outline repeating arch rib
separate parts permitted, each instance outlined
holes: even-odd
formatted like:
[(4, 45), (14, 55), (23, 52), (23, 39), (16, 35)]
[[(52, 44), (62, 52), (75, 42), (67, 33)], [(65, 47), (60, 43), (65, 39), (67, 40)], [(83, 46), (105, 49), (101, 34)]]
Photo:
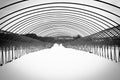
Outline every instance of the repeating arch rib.
[[(0, 18), (2, 21), (3, 19), (2, 23), (0, 23), (2, 31), (3, 30), (5, 30), (16, 33), (18, 32), (18, 33), (28, 31), (25, 29), (29, 28), (28, 34), (33, 28), (33, 31), (32, 32), (36, 31), (37, 28), (38, 30), (39, 25), (42, 26), (43, 24), (52, 25), (48, 23), (50, 22), (50, 20), (47, 22), (40, 23), (40, 20), (38, 18), (34, 18), (37, 17), (38, 15), (36, 17), (35, 15), (35, 14), (40, 13), (45, 13), (45, 14), (49, 13), (46, 11), (51, 11), (56, 9), (56, 11), (58, 7), (61, 8), (67, 8), (63, 10), (68, 11), (70, 11), (72, 11), (68, 13), (70, 13), (70, 15), (74, 14), (78, 16), (79, 14), (79, 19), (82, 21), (78, 23), (83, 25), (79, 25), (81, 26), (86, 26), (85, 28), (83, 27), (79, 27), (85, 31), (82, 32), (86, 32), (91, 33), (87, 35), (90, 35), (100, 31), (113, 27), (119, 25), (119, 23), (115, 21), (110, 18), (100, 14), (96, 12), (91, 10), (85, 9), (83, 7), (79, 7), (81, 6), (88, 7), (92, 9), (92, 8), (97, 10), (105, 12), (114, 16), (118, 18), (120, 18), (120, 15), (116, 14), (113, 12), (109, 11), (106, 9), (98, 7), (91, 5), (81, 3), (65, 2), (52, 2), (48, 3), (45, 3), (31, 6), (17, 10), (6, 15)], [(107, 35), (108, 36), (114, 36), (118, 34), (120, 34), (115, 30), (111, 31), (105, 32), (103, 34)], [(64, 6), (55, 6), (58, 5), (67, 5), (65, 4), (72, 5), (76, 5), (76, 7)], [(67, 22), (72, 22), (75, 24), (75, 21), (73, 20)], [(115, 6), (114, 6), (110, 4), (108, 4), (114, 7), (119, 8)], [(65, 19), (62, 21), (66, 21), (69, 19)], [(35, 22), (33, 23), (32, 24), (32, 19)], [(36, 26), (34, 26), (34, 28), (31, 26), (35, 25), (36, 24)], [(25, 27), (23, 30), (22, 27)], [(114, 23), (110, 23), (110, 21), (112, 22)], [(89, 22), (90, 20), (91, 22), (91, 23)], [(39, 27), (40, 31), (42, 28), (40, 29)], [(84, 23), (87, 22), (86, 24)], [(68, 25), (67, 23), (65, 24)], [(89, 32), (94, 32), (92, 33)], [(59, 19), (58, 21), (60, 21)], [(40, 15), (42, 14), (39, 14)], [(93, 21), (94, 20), (96, 21)], [(92, 30), (94, 31), (91, 31)]]

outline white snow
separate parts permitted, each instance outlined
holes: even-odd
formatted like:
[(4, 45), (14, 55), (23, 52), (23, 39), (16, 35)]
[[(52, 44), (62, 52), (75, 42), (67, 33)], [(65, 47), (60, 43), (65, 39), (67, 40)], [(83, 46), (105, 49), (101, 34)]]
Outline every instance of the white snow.
[(56, 43), (51, 49), (47, 49), (39, 51), (25, 55), (22, 57), (16, 60), (1, 67), (0, 68), (0, 80), (120, 80), (120, 63), (116, 63), (106, 59), (93, 54), (91, 54), (87, 52), (75, 50), (74, 49), (64, 48), (61, 44), (59, 47)]

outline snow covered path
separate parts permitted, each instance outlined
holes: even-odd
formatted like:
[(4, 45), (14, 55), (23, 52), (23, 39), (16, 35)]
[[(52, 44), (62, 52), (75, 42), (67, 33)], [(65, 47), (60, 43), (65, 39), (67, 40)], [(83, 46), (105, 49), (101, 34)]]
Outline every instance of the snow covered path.
[(0, 80), (120, 80), (120, 63), (116, 63), (96, 55), (85, 52), (72, 49), (65, 48), (62, 46), (60, 45), (59, 47), (56, 43), (51, 49), (47, 49), (32, 53), (25, 55), (22, 57), (16, 60), (1, 67), (0, 68)]

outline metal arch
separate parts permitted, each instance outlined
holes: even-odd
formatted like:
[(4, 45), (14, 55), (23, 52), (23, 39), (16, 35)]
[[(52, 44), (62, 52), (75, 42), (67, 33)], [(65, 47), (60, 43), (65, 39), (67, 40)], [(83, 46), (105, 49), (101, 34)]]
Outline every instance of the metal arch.
[[(22, 20), (23, 21), (26, 19)], [(27, 21), (29, 22), (28, 19)], [(14, 26), (14, 25), (13, 24), (13, 26)], [(8, 30), (8, 29), (7, 28), (7, 30)]]
[[(120, 7), (110, 3), (103, 1), (99, 0), (95, 0), (95, 1), (103, 3), (114, 7), (118, 9), (120, 9)], [(119, 33), (114, 30), (117, 34)]]
[[(13, 28), (11, 30), (16, 27), (13, 27), (14, 25), (12, 26)], [(24, 24), (24, 20), (22, 20), (23, 22)], [(29, 22), (31, 21), (26, 20)], [(20, 26), (18, 25), (16, 25), (16, 26)], [(98, 25), (97, 22), (96, 24)], [(34, 20), (34, 19), (33, 18), (33, 20)], [(93, 23), (94, 23), (94, 22), (93, 21)], [(20, 23), (19, 22), (19, 24), (20, 24)], [(28, 22), (28, 24), (29, 24), (29, 23)], [(100, 26), (100, 25), (99, 24), (99, 26)], [(26, 26), (26, 28), (27, 28), (27, 27)], [(94, 28), (95, 28), (95, 27), (94, 26)], [(8, 30), (8, 29), (7, 28), (7, 30)], [(15, 30), (14, 29), (14, 31), (15, 31)]]
[(95, 1), (103, 3), (114, 7), (120, 9), (120, 7), (110, 3), (104, 1), (98, 0), (93, 0)]
[[(68, 22), (69, 26), (70, 25), (77, 26), (75, 27), (68, 26), (71, 28), (79, 28), (75, 30), (81, 29), (86, 32), (90, 34), (93, 34), (88, 31), (83, 28), (85, 27), (80, 27), (82, 28), (76, 27), (80, 25), (75, 25), (76, 23), (74, 25), (74, 22)], [(36, 28), (41, 28), (39, 27), (35, 27), (35, 28), (30, 31), (30, 32), (34, 32), (34, 30), (38, 29)], [(67, 24), (66, 22), (64, 25)], [(57, 24), (57, 23), (53, 23), (56, 24)], [(48, 24), (48, 26), (47, 29), (49, 26)], [(59, 24), (60, 23), (58, 23), (58, 24)], [(69, 24), (69, 23), (70, 23), (71, 24)], [(82, 25), (81, 24), (81, 26), (82, 26)]]
[(113, 28), (113, 29), (117, 34), (118, 36), (120, 33), (118, 32), (116, 27)]
[(114, 27), (115, 31), (119, 34), (117, 35), (120, 35), (120, 29), (117, 27), (120, 27), (120, 26), (116, 26)]
[[(51, 7), (49, 7), (39, 8), (25, 12), (22, 13), (12, 17), (6, 20), (0, 24), (1, 25), (10, 20), (11, 19), (15, 18), (16, 17), (25, 13), (29, 13), (28, 12), (40, 9), (43, 9), (46, 8), (44, 9), (49, 8), (54, 8), (54, 7), (57, 8), (55, 7), (65, 8), (69, 8), (74, 9), (74, 7), (70, 7), (62, 6), (53, 6)], [(63, 9), (69, 11), (70, 11), (83, 13), (91, 16), (95, 17), (94, 20), (96, 18), (100, 19), (113, 26), (114, 26), (114, 25), (107, 21), (103, 19), (98, 17), (91, 14), (80, 11), (73, 10), (67, 9)], [(51, 9), (49, 10), (44, 10), (35, 12), (25, 15), (21, 17), (19, 17), (19, 19), (28, 15), (40, 12), (48, 11), (52, 10), (56, 10), (55, 9)], [(59, 8), (59, 10), (60, 10), (60, 9)], [(81, 10), (82, 10), (82, 9), (81, 8)], [(77, 14), (77, 13), (76, 12), (76, 14)], [(92, 18), (93, 17), (91, 17), (91, 18)], [(97, 20), (98, 19), (96, 19), (96, 20)], [(15, 20), (14, 19), (14, 21), (15, 21)], [(100, 21), (99, 20), (99, 22), (100, 22)], [(105, 24), (105, 23), (104, 22), (104, 24)]]
[[(113, 35), (110, 34), (112, 32), (105, 31), (99, 34), (98, 32), (98, 35), (100, 36), (100, 38), (104, 38), (104, 37), (113, 37)], [(109, 34), (110, 36), (104, 35), (104, 33), (106, 33)], [(103, 35), (104, 35), (104, 36)]]
[[(72, 4), (85, 6), (94, 8), (100, 10), (104, 11), (113, 15), (120, 18), (120, 16), (109, 11), (101, 8), (90, 5), (79, 3), (67, 2), (54, 2), (52, 3), (48, 3), (49, 4)], [(46, 3), (46, 4), (47, 4), (47, 3)]]
[[(78, 32), (76, 33), (80, 32), (76, 30), (71, 28), (65, 27), (64, 28), (58, 27), (50, 27), (52, 28), (41, 30), (43, 31), (39, 31), (39, 28), (38, 31), (38, 35), (43, 34), (43, 33), (46, 34), (46, 32), (55, 32), (57, 30), (61, 30), (62, 33), (62, 31), (65, 32), (63, 31), (74, 32)], [(84, 32), (82, 33), (79, 33), (83, 35), (83, 33), (86, 34)], [(67, 29), (64, 29), (65, 28)], [(82, 31), (81, 30), (81, 32), (82, 32)]]
[[(5, 30), (8, 30), (10, 29), (10, 27), (7, 29)], [(24, 18), (22, 21), (25, 20)], [(12, 28), (14, 26), (13, 24)], [(96, 22), (96, 24), (97, 24), (97, 23)], [(97, 28), (98, 28), (98, 27), (97, 26)], [(103, 28), (104, 28), (104, 27), (103, 26)]]
[[(103, 33), (105, 33), (107, 31), (109, 32), (110, 31), (111, 32), (112, 31), (113, 34), (113, 31), (115, 31), (117, 35), (114, 35), (118, 37), (120, 36), (120, 29), (118, 29), (118, 26), (115, 26), (115, 27), (109, 29), (107, 29), (100, 32), (98, 32), (99, 35), (103, 35)], [(97, 33), (92, 35), (90, 37), (93, 37), (94, 35), (97, 35)], [(111, 36), (111, 38), (115, 36)], [(114, 30), (112, 31), (112, 30)], [(102, 37), (102, 38), (104, 38)], [(106, 37), (106, 36), (105, 36)]]
[[(13, 30), (16, 32), (22, 29), (20, 27), (17, 31)], [(28, 27), (24, 28), (25, 29)], [(96, 30), (96, 32), (97, 32), (97, 31)]]
[[(33, 33), (33, 30), (34, 30), (39, 27), (36, 27), (30, 31), (31, 32), (32, 31)], [(26, 30), (25, 28), (23, 31), (22, 29), (22, 32)], [(89, 33), (89, 31), (85, 30), (86, 31)], [(79, 28), (78, 26), (77, 28)], [(84, 28), (83, 29), (84, 31)]]
[[(32, 32), (34, 31), (29, 31)], [(38, 28), (40, 28), (39, 26)], [(33, 28), (32, 30), (34, 30)], [(48, 25), (48, 27), (49, 27), (49, 26)], [(69, 28), (70, 28), (70, 27), (69, 26)], [(71, 28), (72, 28), (72, 27), (71, 26)], [(77, 27), (76, 26), (76, 28), (77, 28)], [(36, 29), (37, 29), (37, 28), (36, 27)], [(48, 29), (48, 28), (47, 27), (47, 29)], [(78, 29), (77, 30), (78, 32)], [(83, 30), (83, 29), (82, 28), (82, 30)], [(87, 31), (86, 30), (86, 32), (87, 32)], [(88, 33), (89, 33), (89, 32), (88, 31)]]
[(76, 36), (74, 35), (69, 32), (65, 32), (57, 31), (53, 31), (55, 32), (47, 33), (46, 36), (47, 37), (51, 36), (52, 37), (56, 35), (56, 37), (59, 33), (59, 35), (68, 36)]
[[(29, 22), (29, 21), (28, 21)], [(37, 23), (37, 22), (36, 22)], [(29, 23), (28, 23), (29, 24)], [(17, 25), (18, 26), (18, 25)], [(27, 28), (27, 27), (26, 27)]]
[(114, 29), (110, 29), (112, 30), (109, 30), (109, 32), (113, 33), (116, 37), (118, 34)]
[(120, 35), (120, 31), (116, 28), (113, 29), (117, 32), (118, 35)]
[[(78, 30), (77, 29), (77, 31), (78, 31)], [(80, 29), (80, 31), (81, 31), (81, 30)], [(25, 30), (25, 32), (26, 32), (26, 31)], [(36, 32), (36, 31), (35, 30), (35, 32)], [(23, 33), (24, 33), (24, 32), (23, 31)]]
[[(103, 38), (108, 35), (104, 35), (105, 32), (102, 33), (100, 34), (99, 33), (91, 35), (89, 38), (95, 39), (94, 38)], [(108, 37), (109, 37), (109, 36)]]
[[(54, 28), (53, 28), (43, 30), (43, 31), (38, 33), (38, 35), (49, 32), (52, 30), (53, 30), (55, 31), (58, 30), (63, 31), (65, 31), (63, 30), (68, 31), (67, 29), (65, 29), (58, 27), (60, 28), (56, 28), (55, 27), (56, 30), (54, 30)], [(69, 30), (70, 32), (70, 30), (74, 31), (74, 29), (70, 28), (68, 28)], [(86, 33), (80, 33), (81, 36), (85, 34)], [(75, 32), (79, 32), (77, 31), (75, 29)]]
[(119, 29), (120, 25), (119, 25), (116, 27), (119, 31), (120, 29), (120, 27)]
[[(84, 5), (85, 5), (85, 4), (84, 3)], [(90, 6), (90, 5), (89, 4), (89, 6)], [(94, 6), (93, 5), (93, 7), (94, 7)]]
[[(64, 27), (70, 29), (68, 28), (73, 29), (74, 29), (74, 30), (79, 32), (77, 28), (74, 27), (74, 28), (70, 26), (66, 26)], [(51, 25), (47, 27), (43, 30), (46, 30), (46, 28), (49, 29), (49, 27), (52, 28), (58, 28), (56, 27), (50, 27), (53, 25)], [(83, 29), (80, 30), (83, 31), (85, 33), (89, 34), (88, 33), (90, 32), (87, 33), (87, 31), (85, 32), (84, 31)], [(39, 26), (38, 28), (40, 28)], [(63, 28), (62, 26), (61, 28)], [(59, 28), (60, 28), (60, 27), (59, 26)], [(36, 28), (36, 30), (37, 30), (37, 29)], [(36, 31), (35, 30), (35, 32), (36, 32)]]
[(55, 32), (53, 33), (47, 34), (44, 36), (49, 37), (53, 37), (62, 36), (66, 35), (64, 36), (74, 36), (72, 35), (69, 34), (69, 35), (65, 33), (59, 32)]
[[(112, 36), (109, 37), (117, 36), (115, 34), (108, 30), (109, 31), (104, 31)], [(112, 34), (111, 35), (111, 33), (112, 33)]]
[[(26, 15), (23, 16), (18, 18), (12, 21), (13, 22), (23, 17), (28, 16)], [(10, 24), (12, 22), (9, 22), (9, 23), (2, 27), (1, 29), (2, 29), (6, 26)], [(58, 6), (58, 7), (62, 7), (64, 8), (66, 7), (64, 5), (64, 7), (62, 6)], [(9, 18), (11, 19), (19, 15), (16, 15), (16, 16)], [(1, 22), (1, 26), (4, 22), (6, 22), (5, 20), (2, 24)], [(65, 8), (70, 8), (72, 7), (67, 7)], [(53, 6), (56, 8), (57, 6)], [(48, 8), (50, 7), (46, 7), (44, 8)], [(100, 19), (97, 17), (96, 17), (96, 18)], [(32, 14), (32, 13), (31, 12), (31, 14)], [(29, 15), (29, 14), (28, 13), (28, 15)], [(91, 14), (91, 16), (92, 16), (92, 15)], [(103, 23), (102, 22), (102, 24), (103, 24)]]
[[(102, 33), (109, 32), (110, 30), (110, 33), (112, 29), (113, 31), (118, 28), (116, 27), (118, 26), (115, 27), (101, 31), (92, 35), (88, 36), (91, 37), (93, 37), (97, 35), (100, 35), (98, 36), (103, 35), (105, 35)], [(118, 34), (116, 35), (115, 36), (119, 36), (120, 33), (116, 33)], [(113, 37), (114, 37), (114, 36), (110, 36)], [(105, 37), (107, 37), (106, 35)], [(103, 38), (102, 36), (101, 38)], [(112, 33), (113, 33), (113, 32), (112, 31)]]
[(0, 10), (1, 10), (10, 6), (15, 5), (19, 3), (21, 3), (29, 0), (22, 0), (20, 1), (14, 2), (5, 6), (1, 7)]
[(89, 35), (84, 38), (89, 38), (93, 39), (95, 35), (96, 36), (99, 37), (100, 35), (98, 34), (102, 31), (99, 32), (91, 35)]
[[(103, 32), (107, 32), (105, 31), (110, 32), (112, 33), (116, 35), (115, 36), (120, 34), (115, 30), (115, 29), (118, 27), (114, 27), (101, 31)], [(111, 35), (111, 37), (112, 37), (112, 36)]]
[(113, 37), (110, 35), (110, 36), (103, 34), (105, 33), (109, 34), (105, 31), (104, 32), (102, 31), (100, 32), (99, 32), (90, 36), (91, 38), (91, 36), (95, 38), (96, 38), (96, 36), (99, 38), (109, 37)]
[[(0, 18), (0, 20), (8, 16), (21, 11), (27, 9), (34, 7), (45, 5), (52, 4), (56, 4), (60, 3), (58, 4), (63, 3), (65, 4), (65, 2), (59, 2), (55, 3), (56, 2), (52, 3), (47, 3), (35, 5), (24, 8), (21, 9), (8, 14)], [(109, 18), (97, 13), (92, 11), (86, 10), (86, 11), (94, 13), (103, 17), (117, 24), (117, 25), (120, 24), (114, 21)], [(76, 4), (78, 3), (73, 3), (67, 2), (69, 3), (66, 2), (68, 4)], [(85, 6), (84, 3), (83, 5)], [(78, 9), (80, 9), (79, 7)], [(79, 3), (79, 5), (80, 5), (80, 4)], [(88, 5), (88, 7), (89, 7), (89, 6)]]
[(54, 37), (56, 35), (60, 35), (64, 34), (68, 36), (73, 35), (71, 33), (63, 32), (57, 32), (59, 31), (55, 32), (45, 35), (48, 37), (51, 37), (49, 36)]
[[(104, 25), (109, 26), (107, 24), (103, 23)], [(23, 18), (22, 22), (24, 20)], [(8, 27), (7, 31), (9, 29)], [(105, 29), (104, 26), (103, 28)], [(70, 11), (69, 13), (71, 13)], [(89, 17), (88, 15), (87, 17)], [(95, 20), (97, 20), (96, 18)], [(74, 14), (74, 13), (73, 12), (73, 14)], [(94, 19), (94, 18), (93, 17), (93, 19)], [(102, 23), (102, 22), (101, 21), (101, 23)]]
[[(111, 34), (112, 32), (112, 35), (110, 35), (111, 39), (114, 35), (115, 36), (120, 34), (113, 28), (115, 27), (108, 29), (102, 31), (103, 34), (104, 33)], [(100, 36), (101, 34), (101, 33), (99, 34)], [(111, 30), (112, 30), (112, 31), (111, 32)]]
[[(119, 27), (117, 26), (114, 27), (106, 30), (110, 30), (109, 31), (117, 34), (118, 36), (120, 33), (117, 31), (115, 30)], [(120, 31), (120, 30), (119, 29), (119, 31)]]
[[(22, 30), (22, 32), (25, 32), (26, 28), (25, 30)], [(33, 30), (35, 29), (30, 29)], [(88, 31), (87, 30), (87, 32), (88, 32)]]
[[(63, 32), (65, 33), (61, 32), (54, 32), (46, 35), (47, 37), (51, 36), (52, 37), (56, 35), (62, 35), (63, 34), (68, 36), (69, 35), (70, 35), (70, 32), (69, 34), (67, 33)], [(73, 34), (71, 34), (71, 35), (72, 35)]]

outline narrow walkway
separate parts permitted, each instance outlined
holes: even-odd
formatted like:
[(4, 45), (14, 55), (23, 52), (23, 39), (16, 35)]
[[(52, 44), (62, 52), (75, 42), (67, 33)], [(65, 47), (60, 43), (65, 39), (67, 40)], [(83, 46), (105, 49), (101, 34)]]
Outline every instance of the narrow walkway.
[(98, 56), (96, 55), (81, 51), (70, 49), (64, 48), (61, 44), (59, 47), (56, 43), (51, 49), (48, 49), (32, 53), (31, 53), (20, 58), (16, 60), (1, 67), (0, 68), (0, 80), (119, 80), (120, 78), (120, 63), (116, 63)]

